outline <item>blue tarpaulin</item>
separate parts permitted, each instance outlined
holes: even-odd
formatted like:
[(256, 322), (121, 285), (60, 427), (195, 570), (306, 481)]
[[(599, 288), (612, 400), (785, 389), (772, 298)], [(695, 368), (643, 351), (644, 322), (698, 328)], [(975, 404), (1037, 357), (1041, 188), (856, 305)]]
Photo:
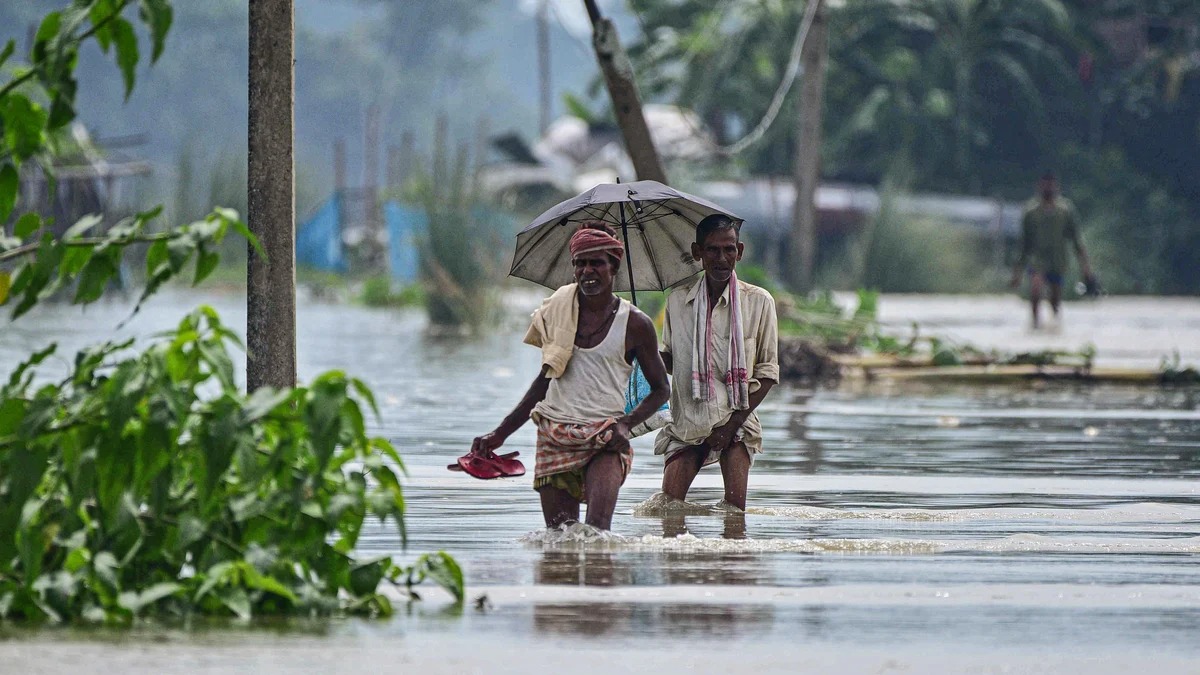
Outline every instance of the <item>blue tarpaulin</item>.
[[(329, 272), (346, 273), (348, 266), (341, 236), (344, 211), (342, 197), (335, 194), (298, 227), (296, 243), (296, 256), (298, 265)], [(388, 262), (391, 276), (396, 282), (406, 285), (416, 283), (420, 280), (420, 240), (428, 234), (429, 220), (424, 209), (392, 201), (383, 204), (382, 210), (388, 238)], [(505, 213), (475, 209), (472, 214), (477, 227), (490, 231), (498, 243), (504, 240), (520, 225), (514, 217)]]
[(425, 236), (428, 228), (428, 217), (424, 210), (390, 201), (385, 203), (383, 208), (389, 243), (388, 261), (392, 278), (402, 284), (411, 284), (419, 281), (420, 265), (418, 246), (419, 238)]
[(296, 261), (298, 265), (331, 272), (345, 272), (347, 268), (340, 233), (340, 214), (341, 210), (340, 197), (335, 194), (299, 227), (296, 237)]

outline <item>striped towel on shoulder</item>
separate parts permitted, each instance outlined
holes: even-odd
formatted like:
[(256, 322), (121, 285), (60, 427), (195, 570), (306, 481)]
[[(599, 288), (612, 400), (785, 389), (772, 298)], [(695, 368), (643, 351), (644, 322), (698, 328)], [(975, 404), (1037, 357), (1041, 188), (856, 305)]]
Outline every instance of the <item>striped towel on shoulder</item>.
[[(692, 352), (692, 391), (694, 400), (711, 400), (714, 394), (714, 376), (711, 369), (713, 341), (712, 317), (707, 288), (701, 287), (696, 294), (694, 304), (694, 342)], [(730, 331), (727, 370), (723, 378), (733, 409), (742, 410), (749, 408), (748, 378), (746, 357), (736, 273), (732, 273), (729, 282), (729, 321)], [(699, 284), (706, 284), (705, 278), (701, 278)]]

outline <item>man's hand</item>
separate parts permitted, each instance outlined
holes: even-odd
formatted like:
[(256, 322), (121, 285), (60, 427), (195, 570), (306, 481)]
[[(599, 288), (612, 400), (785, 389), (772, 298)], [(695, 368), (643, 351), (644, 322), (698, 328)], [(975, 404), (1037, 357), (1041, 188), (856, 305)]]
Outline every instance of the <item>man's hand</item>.
[(493, 454), (495, 450), (501, 447), (505, 439), (494, 431), (475, 438), (472, 444), (471, 450), (471, 454), (481, 456), (487, 456)]
[(724, 452), (732, 443), (738, 428), (725, 424), (713, 430), (707, 438), (700, 444), (709, 451)]
[(624, 417), (618, 419), (607, 429), (611, 434), (610, 438), (603, 448), (606, 451), (615, 452), (622, 451), (629, 447), (629, 443), (631, 435), (628, 423)]

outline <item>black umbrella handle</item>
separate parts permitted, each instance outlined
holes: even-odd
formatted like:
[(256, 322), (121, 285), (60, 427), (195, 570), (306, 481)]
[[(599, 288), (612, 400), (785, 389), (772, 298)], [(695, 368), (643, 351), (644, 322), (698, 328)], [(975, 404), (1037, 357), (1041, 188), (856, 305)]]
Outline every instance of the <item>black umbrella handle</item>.
[(633, 264), (628, 234), (628, 226), (625, 214), (624, 203), (619, 203), (620, 221), (625, 250), (626, 265), (630, 288), (630, 292), (633, 305), (637, 307), (636, 292), (634, 283)]

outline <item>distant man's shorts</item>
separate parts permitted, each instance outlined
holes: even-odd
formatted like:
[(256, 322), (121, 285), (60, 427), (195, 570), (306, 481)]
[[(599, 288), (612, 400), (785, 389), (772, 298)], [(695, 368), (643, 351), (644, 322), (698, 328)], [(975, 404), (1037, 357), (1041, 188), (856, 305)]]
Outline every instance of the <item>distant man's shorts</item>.
[(1047, 283), (1058, 286), (1062, 286), (1064, 279), (1062, 272), (1045, 272), (1031, 267), (1027, 270), (1031, 276), (1035, 274), (1040, 274), (1045, 281)]

